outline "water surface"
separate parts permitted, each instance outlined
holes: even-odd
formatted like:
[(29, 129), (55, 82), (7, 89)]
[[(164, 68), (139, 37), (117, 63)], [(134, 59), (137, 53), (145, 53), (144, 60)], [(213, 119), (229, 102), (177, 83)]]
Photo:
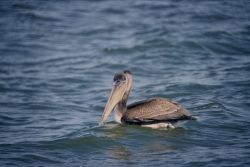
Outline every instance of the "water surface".
[[(148, 166), (249, 166), (250, 144), (250, 57), (250, 3), (246, 0), (233, 1), (193, 0), (188, 1), (178, 0), (135, 1), (101, 0), (43, 1), (17, 0), (13, 1), (1, 0), (0, 5), (0, 134), (0, 166)], [(97, 127), (110, 90), (114, 73), (129, 69), (134, 75), (134, 84), (129, 103), (155, 96), (170, 98), (188, 109), (190, 113), (199, 117), (197, 121), (182, 122), (175, 130), (155, 130), (134, 126), (118, 126), (111, 119), (105, 127)]]

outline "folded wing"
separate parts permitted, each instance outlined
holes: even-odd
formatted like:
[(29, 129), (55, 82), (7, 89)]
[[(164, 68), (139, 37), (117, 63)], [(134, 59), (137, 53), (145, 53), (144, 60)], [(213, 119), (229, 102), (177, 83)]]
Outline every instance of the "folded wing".
[(138, 102), (132, 104), (127, 107), (127, 111), (123, 114), (122, 118), (122, 122), (130, 124), (148, 124), (162, 122), (169, 122), (181, 120), (190, 119), (191, 117), (189, 113), (186, 110), (176, 103), (171, 101), (167, 99), (159, 98), (152, 98), (154, 99), (150, 99)]

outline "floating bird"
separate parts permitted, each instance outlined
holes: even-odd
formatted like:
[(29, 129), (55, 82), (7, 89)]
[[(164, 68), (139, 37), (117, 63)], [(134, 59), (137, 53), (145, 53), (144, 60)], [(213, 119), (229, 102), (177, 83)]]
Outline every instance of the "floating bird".
[(131, 72), (126, 70), (120, 73), (115, 74), (113, 81), (113, 86), (100, 121), (99, 126), (103, 125), (106, 121), (109, 115), (114, 108), (115, 112), (114, 118), (116, 122), (120, 124), (132, 124), (141, 125), (146, 127), (157, 128), (174, 128), (173, 123), (181, 120), (196, 119), (188, 113), (187, 110), (182, 107), (177, 103), (167, 99), (163, 98), (153, 98), (141, 101), (131, 104), (127, 106), (128, 97), (132, 87), (132, 76)]

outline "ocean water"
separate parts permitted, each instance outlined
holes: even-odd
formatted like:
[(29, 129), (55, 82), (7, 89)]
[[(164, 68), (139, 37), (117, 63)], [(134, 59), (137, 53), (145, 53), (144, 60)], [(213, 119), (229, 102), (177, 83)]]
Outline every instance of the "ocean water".
[[(246, 0), (201, 0), (129, 0), (123, 1), (109, 0), (1, 0), (0, 5), (0, 166), (59, 166), (63, 167), (98, 166), (220, 166), (250, 166), (250, 1)], [(129, 98), (129, 103), (156, 96), (168, 98), (178, 102), (192, 114), (199, 117), (197, 121), (180, 122), (174, 130), (155, 130), (134, 126), (116, 125), (111, 116), (105, 127), (97, 127), (111, 88), (113, 75), (125, 69), (131, 70), (134, 76), (133, 89)]]

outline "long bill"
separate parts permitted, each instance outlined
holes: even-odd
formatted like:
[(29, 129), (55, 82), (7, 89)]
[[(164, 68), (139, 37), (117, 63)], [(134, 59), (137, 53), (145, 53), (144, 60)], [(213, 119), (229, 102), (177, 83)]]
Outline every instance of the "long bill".
[(125, 95), (126, 87), (123, 85), (113, 85), (111, 92), (111, 93), (107, 102), (103, 113), (101, 119), (99, 123), (100, 126), (104, 125), (104, 124), (106, 121), (108, 117), (114, 108), (117, 104), (118, 103), (122, 100), (124, 93)]

